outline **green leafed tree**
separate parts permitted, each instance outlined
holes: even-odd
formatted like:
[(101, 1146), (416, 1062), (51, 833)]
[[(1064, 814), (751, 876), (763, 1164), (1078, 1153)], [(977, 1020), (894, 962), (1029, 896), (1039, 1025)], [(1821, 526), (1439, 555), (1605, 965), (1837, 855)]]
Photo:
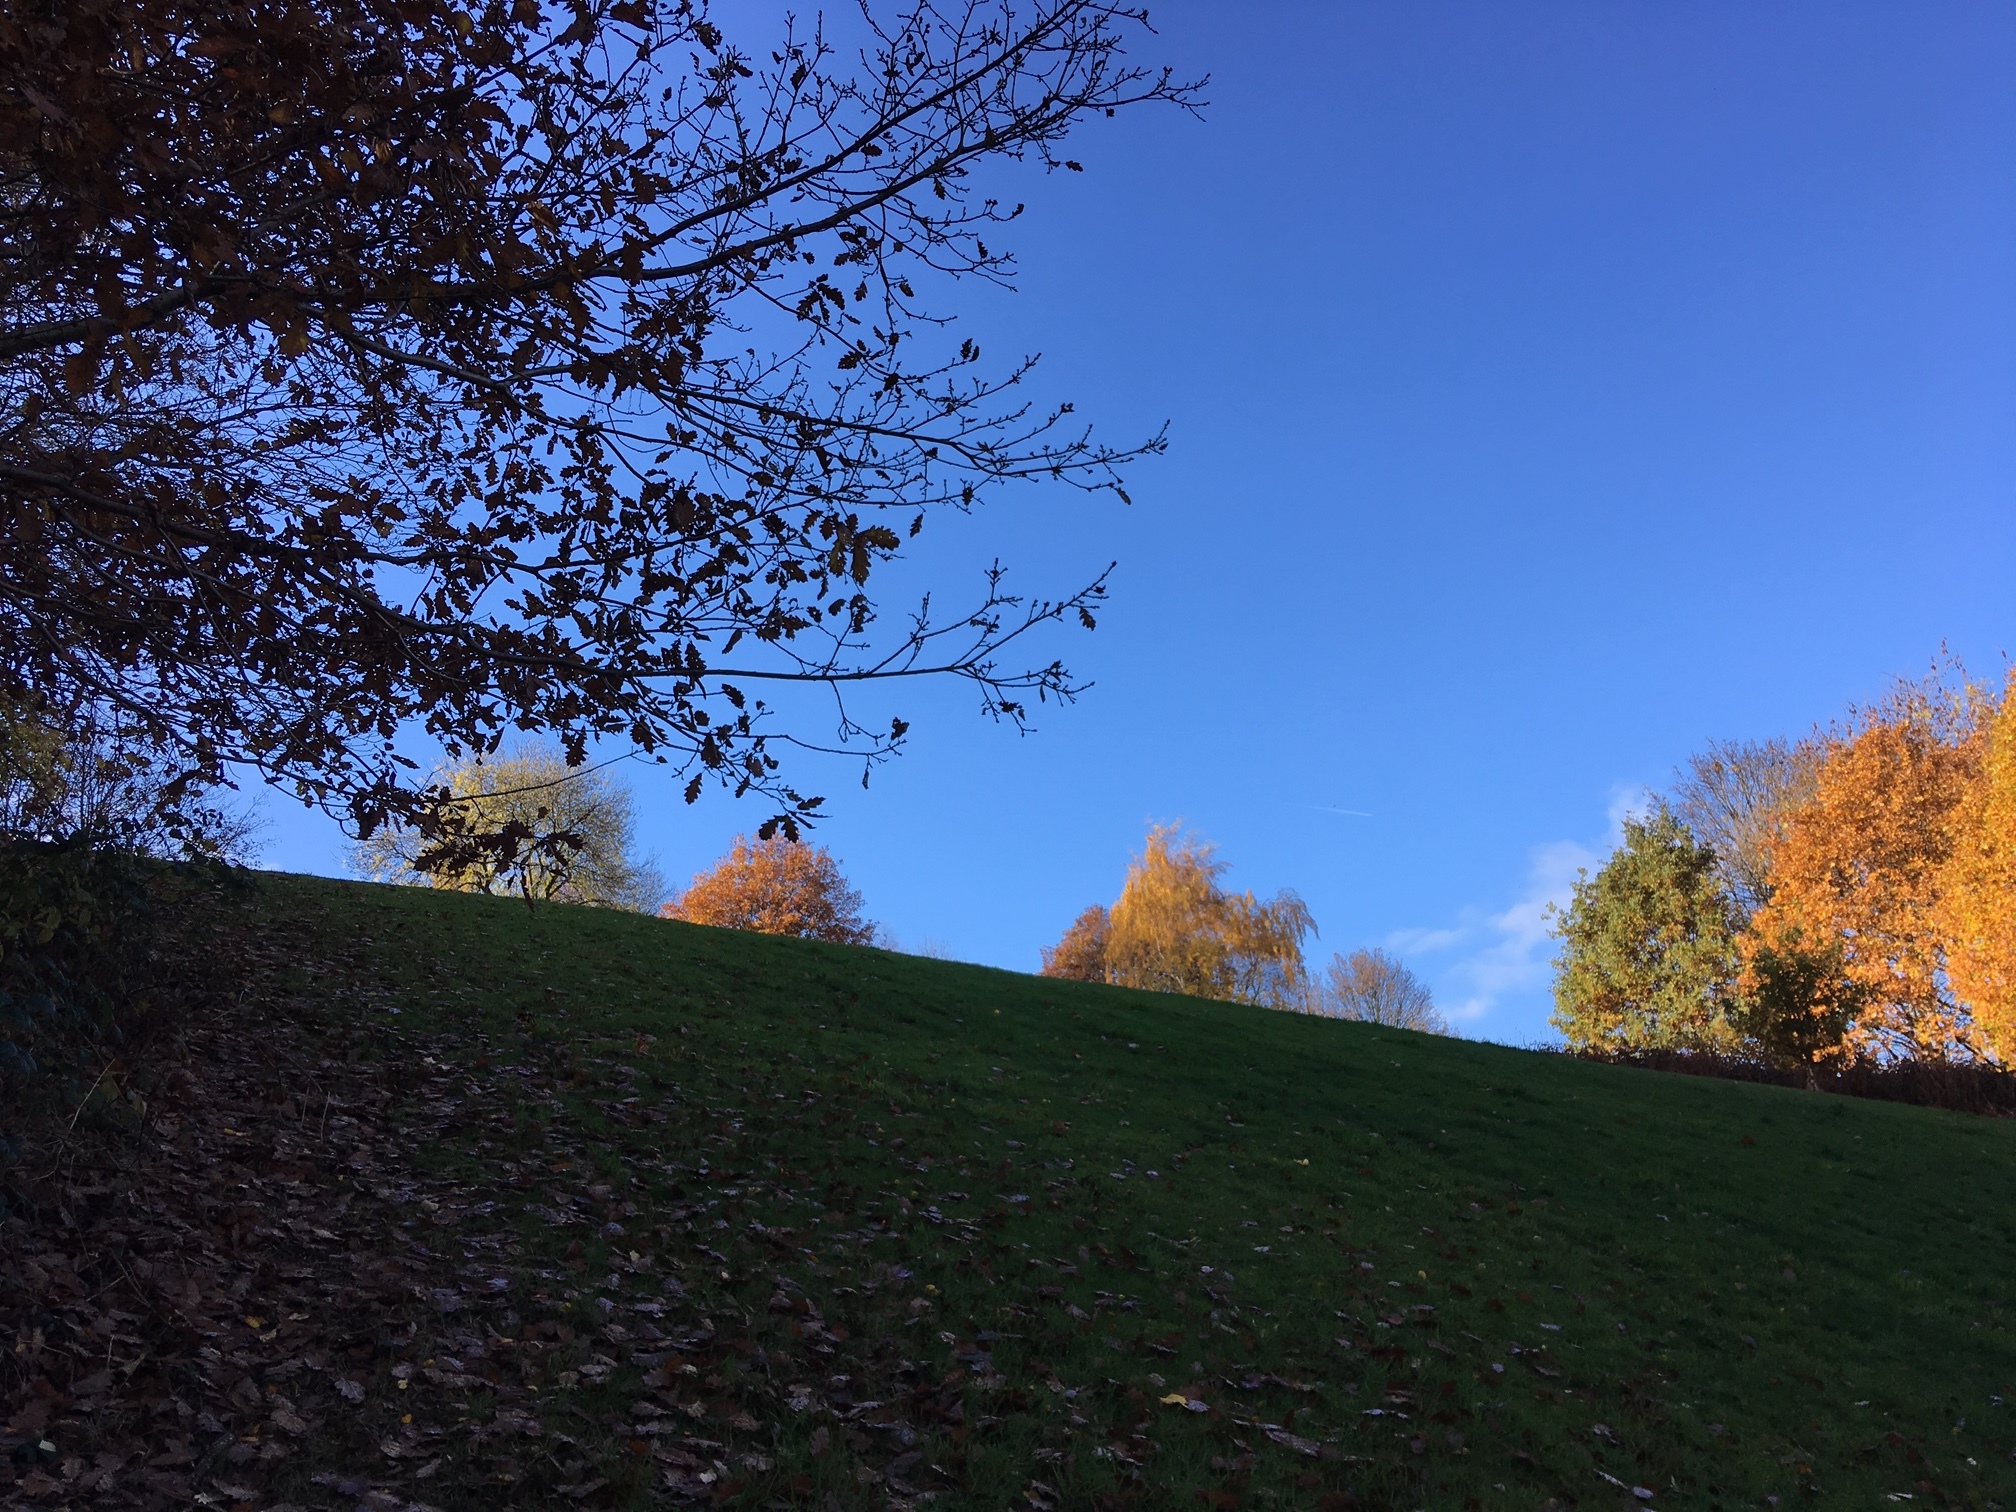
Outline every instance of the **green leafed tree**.
[(1868, 991), (1850, 976), (1841, 942), (1834, 938), (1815, 946), (1792, 934), (1768, 940), (1751, 936), (1747, 941), (1740, 1023), (1754, 1052), (1774, 1065), (1803, 1068), (1842, 1054), (1843, 1040), (1858, 1011), (1868, 1002)]
[(1680, 1049), (1730, 1051), (1739, 1048), (1737, 910), (1720, 875), (1715, 850), (1700, 843), (1679, 819), (1663, 810), (1644, 820), (1626, 819), (1623, 842), (1594, 877), (1581, 875), (1569, 906), (1557, 915), (1555, 934), (1559, 941), (1552, 1022), (1573, 1049)]
[[(435, 784), (451, 798), (447, 821), (457, 830), (486, 837), (486, 843), (464, 849), (452, 864), (422, 864), (429, 846), (440, 847), (411, 825), (386, 825), (356, 848), (357, 869), (376, 880), (430, 885), (450, 890), (487, 893), (516, 892), (531, 900), (569, 902), (642, 911), (654, 909), (666, 892), (662, 878), (652, 865), (636, 858), (633, 798), (628, 788), (605, 768), (572, 767), (552, 744), (530, 744), (500, 758), (459, 762), (436, 773)], [(513, 848), (503, 852), (487, 838), (503, 836)]]

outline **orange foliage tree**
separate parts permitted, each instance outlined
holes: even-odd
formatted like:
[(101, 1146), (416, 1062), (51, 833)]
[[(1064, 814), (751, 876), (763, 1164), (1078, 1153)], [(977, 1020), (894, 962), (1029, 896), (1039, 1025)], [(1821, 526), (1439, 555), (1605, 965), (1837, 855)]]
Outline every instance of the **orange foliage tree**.
[(738, 835), (729, 853), (710, 869), (695, 876), (689, 889), (660, 908), (661, 916), (690, 923), (823, 940), (843, 944), (870, 944), (876, 927), (861, 916), (862, 896), (849, 886), (832, 856), (822, 847), (780, 837), (752, 841)]
[(1952, 845), (1939, 877), (1940, 898), (1934, 913), (1945, 938), (1948, 981), (1953, 994), (1972, 1008), (1975, 1028), (1997, 1059), (2006, 1065), (2016, 1058), (2016, 672), (2011, 673), (1997, 710), (1982, 723), (1978, 766), (1951, 819)]
[(1744, 946), (1752, 989), (1764, 954), (1838, 953), (1839, 972), (1859, 1002), (1837, 1052), (1848, 1058), (1972, 1059), (1985, 1048), (1971, 1016), (1946, 979), (1946, 935), (1940, 900), (1956, 822), (1979, 769), (1979, 690), (1932, 685), (1903, 689), (1830, 746), (1809, 799), (1788, 817), (1770, 843), (1769, 897), (1752, 917)]
[(1104, 983), (1108, 981), (1107, 949), (1111, 927), (1108, 909), (1096, 903), (1079, 915), (1056, 945), (1042, 948), (1040, 974), (1047, 977)]

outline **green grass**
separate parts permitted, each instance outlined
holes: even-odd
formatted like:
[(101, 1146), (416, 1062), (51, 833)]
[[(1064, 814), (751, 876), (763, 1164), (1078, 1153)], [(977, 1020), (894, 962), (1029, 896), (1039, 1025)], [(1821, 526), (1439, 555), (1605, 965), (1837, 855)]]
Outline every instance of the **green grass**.
[[(273, 877), (258, 892), (301, 990), (362, 1058), (379, 1053), (370, 1024), (428, 1036), (497, 1116), (436, 1139), (415, 1157), (489, 1196), (594, 1187), (623, 1235), (496, 1210), (530, 1260), (512, 1315), (572, 1319), (574, 1359), (618, 1362), (599, 1384), (572, 1371), (542, 1378), (535, 1398), (607, 1426), (641, 1397), (708, 1419), (731, 1471), (710, 1482), (715, 1499), (750, 1505), (884, 1505), (913, 1487), (959, 1506), (1507, 1507), (1640, 1505), (1702, 1507), (2016, 1504), (2016, 1357), (2009, 1326), (2016, 1237), (2016, 1126), (1927, 1110), (1609, 1067), (1479, 1044), (579, 909)], [(593, 1333), (599, 1298), (671, 1293), (686, 1317), (639, 1365)], [(644, 1506), (663, 1484), (624, 1462), (622, 1432), (586, 1442), (608, 1497)], [(376, 985), (315, 998), (321, 956)]]

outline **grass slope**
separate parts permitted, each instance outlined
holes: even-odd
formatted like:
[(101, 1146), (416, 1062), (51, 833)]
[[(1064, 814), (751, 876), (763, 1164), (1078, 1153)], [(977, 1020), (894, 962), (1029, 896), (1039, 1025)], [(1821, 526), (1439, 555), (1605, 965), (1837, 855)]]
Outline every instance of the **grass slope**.
[[(296, 1002), (366, 1062), (387, 1048), (374, 1029), (426, 1035), (488, 1113), (440, 1133), (412, 1158), (498, 1204), (432, 1242), (480, 1253), (486, 1226), (522, 1260), (497, 1333), (567, 1339), (522, 1373), (526, 1401), (565, 1405), (597, 1486), (574, 1495), (639, 1505), (682, 1494), (751, 1505), (904, 1506), (926, 1491), (959, 1506), (1186, 1507), (1877, 1506), (1896, 1496), (1967, 1508), (2016, 1502), (2010, 1290), (2016, 1226), (2016, 1125), (1891, 1105), (1634, 1071), (1367, 1027), (593, 911), (273, 877), (257, 903), (288, 950)], [(517, 1505), (561, 1494), (520, 1456), (494, 1475), (476, 1457), (434, 1479), (427, 1501), (476, 1505), (487, 1477), (517, 1481)], [(497, 1408), (480, 1393), (455, 1407), (465, 1423)], [(679, 1421), (693, 1442), (641, 1429)], [(373, 1367), (430, 1348), (422, 1335)]]

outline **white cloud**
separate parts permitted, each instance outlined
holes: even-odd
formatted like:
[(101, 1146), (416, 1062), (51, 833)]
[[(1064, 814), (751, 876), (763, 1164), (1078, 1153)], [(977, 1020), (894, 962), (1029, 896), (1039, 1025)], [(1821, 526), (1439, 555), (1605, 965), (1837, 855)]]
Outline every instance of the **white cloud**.
[(1404, 929), (1390, 933), (1382, 943), (1388, 948), (1402, 955), (1436, 953), (1462, 943), (1467, 938), (1467, 930), (1460, 928), (1442, 928), (1438, 929)]
[(1622, 839), (1622, 824), (1626, 818), (1641, 820), (1650, 814), (1655, 795), (1642, 784), (1621, 785), (1613, 790), (1607, 809), (1609, 825), (1608, 839), (1613, 848)]
[[(1647, 813), (1653, 795), (1635, 783), (1613, 789), (1606, 806), (1606, 831), (1600, 850), (1575, 840), (1552, 840), (1532, 848), (1524, 888), (1510, 904), (1496, 911), (1479, 906), (1462, 910), (1455, 925), (1398, 930), (1383, 943), (1405, 957), (1444, 956), (1447, 962), (1423, 972), (1433, 979), (1445, 1015), (1457, 1028), (1480, 1034), (1497, 1029), (1519, 1043), (1537, 1038), (1538, 1024), (1530, 1021), (1530, 1007), (1552, 976), (1551, 908), (1566, 907), (1579, 871), (1595, 871), (1621, 838), (1623, 819)], [(1520, 1026), (1502, 1022), (1510, 1000), (1524, 1000)]]

